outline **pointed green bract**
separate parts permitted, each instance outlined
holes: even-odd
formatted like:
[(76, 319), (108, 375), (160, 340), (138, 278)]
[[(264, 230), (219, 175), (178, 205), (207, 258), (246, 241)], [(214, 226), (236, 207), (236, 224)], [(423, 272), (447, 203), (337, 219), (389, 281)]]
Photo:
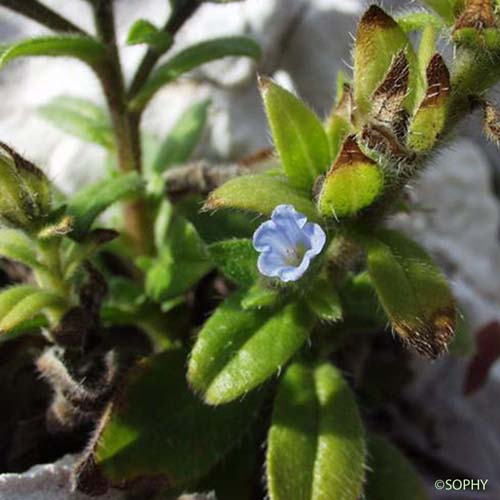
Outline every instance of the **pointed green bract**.
[(246, 56), (254, 59), (258, 59), (261, 53), (259, 45), (253, 40), (247, 37), (224, 37), (202, 42), (189, 47), (183, 50), (174, 56), (169, 60), (154, 70), (140, 91), (134, 98), (130, 104), (132, 109), (137, 110), (144, 108), (157, 91), (163, 86), (179, 77), (183, 74), (194, 69), (199, 66), (209, 62), (230, 56)]
[(363, 153), (358, 146), (354, 136), (349, 136), (344, 142), (341, 150), (335, 162), (325, 177), (318, 199), (318, 210), (323, 216), (338, 218), (353, 216), (363, 209), (372, 204), (381, 193), (383, 188), (383, 174), (377, 163)]
[(250, 288), (241, 302), (242, 309), (258, 309), (275, 306), (278, 302), (280, 298), (280, 289), (268, 286), (262, 283), (258, 282)]
[(144, 359), (130, 372), (120, 387), (121, 396), (104, 417), (104, 423), (100, 429), (93, 455), (100, 472), (113, 484), (120, 485), (126, 480), (161, 477), (170, 487), (181, 486), (206, 474), (239, 440), (247, 430), (259, 407), (261, 394), (253, 394), (235, 403), (214, 409), (203, 404), (188, 388), (185, 379), (185, 355), (177, 350), (170, 350)]
[(337, 78), (337, 96), (335, 105), (326, 123), (326, 132), (330, 147), (330, 157), (335, 160), (346, 137), (352, 132), (351, 117), (353, 111), (352, 94), (352, 90), (349, 84), (345, 82), (345, 75), (340, 71)]
[(373, 233), (366, 233), (354, 235), (366, 254), (368, 269), (373, 285), (393, 327), (403, 340), (421, 354), (434, 359), (445, 352), (452, 337), (455, 325), (455, 302), (446, 279), (426, 251), (417, 244), (400, 233), (390, 230), (378, 229)]
[(301, 346), (306, 341), (313, 324), (313, 319), (306, 307), (298, 303), (285, 305), (278, 309), (243, 310), (240, 303), (244, 297), (240, 294), (235, 294), (221, 305), (207, 321), (199, 334), (191, 355), (188, 370), (188, 379), (194, 390), (201, 393), (207, 403), (212, 404), (226, 403), (240, 397), (263, 382), (279, 370)]
[(330, 162), (330, 156), (328, 140), (320, 120), (303, 102), (291, 93), (270, 80), (261, 78), (260, 85), (262, 95), (275, 146), (281, 162), (283, 169), (291, 184), (302, 189), (311, 189), (317, 177), (325, 172)]
[(448, 100), (451, 88), (450, 75), (442, 56), (438, 54), (434, 54), (430, 59), (426, 68), (426, 91), (416, 113), (411, 122), (409, 131), (408, 144), (413, 151), (422, 152), (429, 151), (436, 143), (443, 131), (446, 123), (448, 108)]
[(437, 16), (428, 12), (410, 12), (410, 13), (401, 15), (396, 18), (397, 23), (402, 29), (406, 33), (423, 30), (431, 26), (437, 31), (441, 31), (446, 28), (446, 24)]
[(18, 57), (39, 56), (61, 56), (74, 57), (90, 64), (98, 63), (106, 54), (105, 46), (93, 38), (77, 35), (60, 35), (56, 36), (51, 36), (32, 38), (20, 41), (8, 47), (0, 56), (0, 69), (10, 61)]
[(437, 36), (437, 29), (432, 25), (428, 25), (423, 29), (418, 51), (418, 59), (419, 69), (421, 77), (419, 81), (417, 96), (417, 102), (421, 103), (427, 90), (427, 69), (432, 58), (437, 52), (436, 42)]
[(416, 55), (407, 36), (394, 20), (379, 7), (373, 4), (363, 16), (358, 26), (354, 56), (354, 98), (361, 114), (366, 115), (371, 111), (371, 96), (383, 80), (395, 56), (403, 50), (408, 60), (410, 68), (410, 81), (409, 90), (406, 100), (407, 110), (412, 111), (415, 104), (415, 93), (418, 76)]
[(280, 177), (272, 177), (265, 174), (238, 177), (229, 181), (211, 193), (205, 205), (206, 209), (212, 210), (222, 208), (234, 208), (256, 212), (266, 215), (270, 215), (276, 206), (282, 204), (292, 204), (297, 211), (302, 213), (311, 220), (317, 220), (318, 216), (314, 205), (306, 192), (290, 185), (287, 180)]
[(115, 149), (114, 138), (110, 119), (106, 111), (92, 102), (87, 100), (70, 96), (59, 96), (39, 108), (39, 112), (42, 117), (58, 128), (72, 135), (89, 142), (98, 144), (109, 150)]
[(180, 165), (189, 159), (200, 140), (205, 128), (210, 100), (209, 99), (191, 105), (179, 118), (161, 146), (153, 164), (153, 172), (160, 174), (173, 165)]
[(299, 363), (294, 363), (287, 370), (280, 384), (274, 405), (271, 427), (269, 431), (266, 470), (269, 496), (271, 500), (352, 500), (360, 497), (364, 480), (366, 453), (363, 426), (354, 396), (338, 370), (327, 362), (312, 367)]
[(365, 490), (366, 497), (370, 500), (387, 500), (388, 492), (390, 492), (391, 498), (409, 500), (430, 500), (423, 482), (418, 473), (413, 466), (403, 454), (385, 438), (371, 433), (368, 438), (368, 467), (367, 482)]

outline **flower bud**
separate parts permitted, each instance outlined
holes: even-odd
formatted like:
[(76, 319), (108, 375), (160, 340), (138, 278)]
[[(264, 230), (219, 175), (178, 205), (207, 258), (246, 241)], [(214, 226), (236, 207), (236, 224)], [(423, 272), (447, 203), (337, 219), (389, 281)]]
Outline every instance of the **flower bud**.
[(51, 205), (51, 186), (49, 180), (41, 170), (22, 157), (6, 144), (0, 142), (0, 166), (0, 223), (11, 226), (30, 230), (40, 225), (41, 220), (48, 215)]

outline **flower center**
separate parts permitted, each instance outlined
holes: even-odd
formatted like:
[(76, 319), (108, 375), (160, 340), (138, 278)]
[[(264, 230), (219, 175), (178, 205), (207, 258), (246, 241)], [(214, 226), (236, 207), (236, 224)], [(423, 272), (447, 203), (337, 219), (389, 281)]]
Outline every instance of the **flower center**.
[(306, 247), (303, 243), (299, 243), (294, 247), (288, 248), (286, 251), (285, 262), (287, 265), (296, 267), (299, 266), (306, 252)]

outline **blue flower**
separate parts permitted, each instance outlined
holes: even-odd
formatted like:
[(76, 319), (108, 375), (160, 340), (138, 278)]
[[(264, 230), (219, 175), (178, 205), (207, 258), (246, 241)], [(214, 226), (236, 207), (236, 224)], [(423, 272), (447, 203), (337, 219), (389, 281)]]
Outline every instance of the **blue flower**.
[(321, 252), (326, 242), (326, 234), (318, 224), (307, 222), (307, 217), (296, 211), (292, 205), (279, 205), (274, 210), (271, 216), (271, 220), (265, 222), (258, 227), (253, 236), (253, 246), (260, 254), (258, 261), (259, 272), (265, 276), (272, 277), (278, 277), (282, 282), (296, 281), (302, 277), (309, 267), (311, 260)]

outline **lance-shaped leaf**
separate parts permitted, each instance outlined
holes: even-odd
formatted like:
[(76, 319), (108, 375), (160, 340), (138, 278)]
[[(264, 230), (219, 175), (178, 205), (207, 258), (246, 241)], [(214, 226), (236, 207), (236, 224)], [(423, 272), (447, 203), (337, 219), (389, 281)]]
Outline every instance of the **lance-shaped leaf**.
[(153, 172), (159, 174), (168, 168), (174, 165), (180, 165), (189, 159), (200, 140), (205, 129), (208, 109), (211, 100), (205, 100), (194, 104), (185, 111), (177, 121), (161, 146), (153, 164)]
[(338, 86), (336, 103), (326, 123), (326, 132), (330, 147), (330, 158), (336, 159), (342, 144), (351, 131), (351, 118), (353, 110), (352, 93), (352, 89), (350, 85), (344, 81), (344, 75), (340, 72), (338, 76)]
[(267, 175), (252, 175), (234, 178), (211, 193), (204, 207), (207, 211), (222, 208), (235, 208), (257, 212), (269, 216), (277, 205), (284, 204), (292, 204), (297, 211), (303, 213), (309, 220), (317, 220), (318, 216), (315, 206), (306, 192), (290, 185), (286, 179)]
[(98, 144), (107, 149), (114, 149), (114, 139), (110, 119), (105, 110), (92, 102), (87, 100), (70, 96), (59, 96), (39, 108), (39, 112), (41, 116), (55, 126), (68, 133), (86, 141)]
[(162, 53), (168, 50), (172, 45), (174, 40), (171, 34), (165, 31), (160, 30), (150, 22), (144, 19), (138, 19), (132, 26), (129, 31), (127, 38), (127, 44), (130, 45), (146, 44), (157, 52)]
[(306, 298), (308, 304), (312, 311), (316, 314), (318, 318), (324, 321), (333, 322), (339, 321), (342, 317), (342, 307), (339, 294), (330, 281), (325, 278), (320, 278), (307, 293)]
[(260, 78), (260, 88), (273, 138), (283, 169), (291, 184), (301, 189), (311, 189), (317, 177), (325, 172), (330, 162), (330, 154), (327, 136), (319, 119), (303, 102), (291, 93), (268, 79)]
[(371, 110), (371, 98), (373, 93), (383, 80), (390, 66), (393, 59), (399, 52), (403, 51), (408, 59), (410, 70), (410, 81), (409, 90), (406, 100), (406, 105), (409, 111), (413, 110), (414, 105), (416, 82), (419, 77), (417, 69), (416, 55), (407, 36), (395, 21), (378, 6), (372, 5), (362, 17), (358, 26), (354, 57), (354, 72), (355, 80), (354, 95), (356, 103), (361, 113), (366, 114)]
[(454, 21), (455, 16), (454, 15), (454, 7), (458, 0), (423, 0), (423, 2), (430, 7), (442, 17), (447, 23), (452, 24)]
[(84, 188), (71, 198), (67, 208), (67, 214), (74, 218), (74, 224), (72, 236), (77, 239), (81, 238), (90, 227), (96, 218), (100, 214), (115, 202), (136, 197), (142, 192), (144, 185), (142, 178), (138, 174), (134, 172), (97, 182)]
[(324, 216), (340, 218), (354, 215), (371, 204), (381, 192), (383, 187), (383, 174), (377, 163), (362, 152), (357, 144), (355, 136), (349, 136), (344, 142), (342, 149), (333, 165), (326, 175), (318, 199), (318, 210)]
[(0, 333), (8, 332), (21, 323), (34, 317), (46, 309), (55, 309), (61, 314), (68, 307), (66, 302), (59, 295), (28, 285), (17, 285), (0, 292)]
[(360, 498), (365, 472), (366, 451), (363, 427), (354, 395), (336, 368), (326, 362), (313, 367), (296, 362), (288, 368), (280, 384), (274, 405), (271, 427), (269, 432), (266, 468), (269, 495), (271, 500), (324, 500), (328, 499), (351, 500)]
[(427, 81), (427, 89), (424, 97), (411, 123), (409, 133), (408, 144), (411, 149), (418, 152), (424, 152), (430, 150), (435, 144), (443, 130), (445, 125), (447, 114), (447, 105), (451, 87), (449, 71), (441, 55), (435, 54), (431, 59), (427, 67), (426, 75)]
[(246, 37), (223, 37), (196, 44), (183, 50), (174, 56), (164, 64), (155, 69), (142, 88), (139, 93), (135, 96), (130, 105), (132, 109), (138, 110), (143, 108), (160, 88), (166, 84), (176, 79), (185, 73), (194, 69), (203, 64), (219, 59), (230, 56), (245, 56), (257, 59), (260, 57), (260, 46), (253, 40)]
[(427, 89), (427, 69), (432, 58), (437, 52), (437, 29), (432, 25), (428, 25), (422, 32), (422, 34), (418, 50), (418, 59), (419, 69), (421, 77), (417, 94), (417, 102), (420, 103), (424, 97)]
[(300, 347), (305, 341), (314, 322), (306, 307), (299, 303), (292, 303), (275, 310), (243, 310), (241, 306), (242, 294), (235, 294), (221, 305), (208, 320), (201, 331), (192, 352), (188, 369), (188, 379), (193, 388), (202, 394), (208, 404), (219, 404), (228, 402), (240, 397), (263, 382), (281, 368)]
[(386, 439), (380, 436), (373, 434), (368, 437), (368, 469), (367, 482), (365, 490), (366, 497), (370, 500), (387, 500), (389, 491), (391, 498), (407, 500), (429, 500), (429, 496), (422, 480), (413, 466), (404, 455)]
[(258, 255), (250, 239), (233, 239), (213, 243), (208, 248), (211, 257), (218, 269), (228, 278), (239, 285), (247, 287), (252, 285), (259, 277), (257, 262)]
[(452, 338), (455, 326), (455, 301), (446, 279), (426, 251), (414, 242), (398, 232), (379, 228), (374, 234), (355, 235), (366, 254), (369, 274), (380, 301), (390, 320), (394, 329), (407, 344), (426, 357), (435, 358), (446, 352), (449, 343)]
[(185, 355), (177, 350), (171, 350), (146, 358), (133, 368), (120, 388), (120, 395), (105, 415), (92, 451), (87, 459), (94, 461), (101, 474), (113, 484), (118, 485), (147, 477), (158, 480), (170, 487), (180, 486), (207, 473), (239, 440), (245, 433), (259, 408), (260, 394), (250, 394), (242, 400), (219, 408), (212, 408), (205, 405), (189, 390), (185, 377)]
[(25, 233), (14, 229), (6, 228), (0, 228), (0, 255), (7, 258), (24, 264), (32, 268), (37, 268), (40, 264), (37, 259), (34, 243)]
[(32, 38), (20, 41), (8, 47), (0, 56), (0, 69), (10, 61), (18, 57), (39, 56), (61, 56), (74, 57), (92, 65), (100, 61), (106, 54), (105, 47), (101, 43), (94, 39), (86, 36), (74, 35), (60, 35), (56, 36), (51, 36)]

